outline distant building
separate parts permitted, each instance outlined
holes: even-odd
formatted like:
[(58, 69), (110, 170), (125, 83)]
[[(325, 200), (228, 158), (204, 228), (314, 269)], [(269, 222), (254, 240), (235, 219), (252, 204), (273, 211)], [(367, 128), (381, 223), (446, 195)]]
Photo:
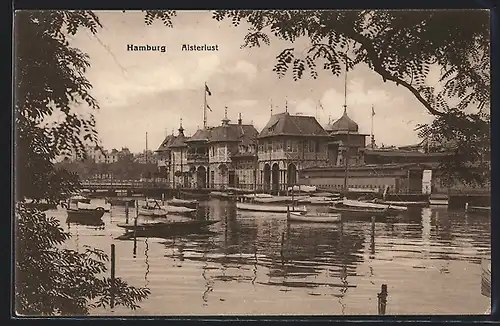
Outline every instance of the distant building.
[(258, 156), (259, 184), (263, 185), (264, 190), (271, 190), (275, 191), (286, 190), (287, 186), (293, 185), (297, 183), (298, 171), (305, 168), (313, 166), (324, 166), (328, 165), (328, 144), (330, 137), (314, 117), (310, 116), (292, 115), (286, 112), (273, 115), (258, 136)]
[(340, 118), (333, 123), (326, 126), (326, 130), (330, 136), (330, 140), (328, 143), (328, 160), (330, 165), (341, 166), (355, 166), (364, 164), (363, 157), (363, 152), (366, 146), (366, 138), (367, 134), (361, 134), (358, 130), (358, 124), (351, 119), (347, 114), (346, 108), (344, 108), (344, 113)]

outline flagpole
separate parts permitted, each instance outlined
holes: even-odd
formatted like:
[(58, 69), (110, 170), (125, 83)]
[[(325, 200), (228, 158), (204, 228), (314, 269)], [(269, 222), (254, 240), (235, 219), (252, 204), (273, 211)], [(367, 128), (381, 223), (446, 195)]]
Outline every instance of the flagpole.
[(205, 81), (203, 92), (204, 92), (204, 101), (203, 118), (203, 126), (205, 130), (207, 126), (207, 115), (206, 111), (207, 105), (207, 90), (206, 92), (207, 86)]
[(373, 130), (374, 126), (374, 108), (372, 104), (371, 122), (371, 133), (370, 137), (371, 147), (373, 150), (374, 146), (374, 134)]

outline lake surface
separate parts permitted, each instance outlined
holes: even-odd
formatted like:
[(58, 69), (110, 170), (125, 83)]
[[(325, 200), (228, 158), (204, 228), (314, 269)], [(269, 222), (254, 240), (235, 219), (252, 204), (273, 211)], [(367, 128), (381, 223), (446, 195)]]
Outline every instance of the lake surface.
[[(301, 315), (377, 315), (377, 296), (383, 283), (388, 285), (387, 314), (483, 314), (490, 305), (490, 299), (481, 294), (481, 259), (491, 256), (490, 231), (490, 218), (486, 216), (467, 215), (463, 212), (448, 212), (446, 207), (415, 209), (403, 213), (397, 221), (376, 223), (373, 238), (370, 222), (354, 221), (331, 225), (287, 223), (285, 215), (237, 211), (234, 203), (216, 200), (200, 203), (198, 217), (221, 221), (209, 227), (213, 233), (175, 237), (122, 240), (115, 239), (125, 232), (115, 224), (126, 222), (125, 207), (115, 207), (103, 217), (105, 225), (100, 227), (66, 223), (66, 212), (60, 209), (46, 213), (60, 219), (63, 225), (73, 236), (65, 246), (82, 251), (85, 244), (105, 250), (109, 255), (111, 243), (116, 245), (116, 274), (131, 285), (148, 287), (152, 292), (137, 311), (133, 311), (117, 306), (113, 311), (97, 310), (92, 313), (96, 315)], [(129, 224), (136, 211), (131, 209)], [(96, 203), (104, 200), (92, 199)]]

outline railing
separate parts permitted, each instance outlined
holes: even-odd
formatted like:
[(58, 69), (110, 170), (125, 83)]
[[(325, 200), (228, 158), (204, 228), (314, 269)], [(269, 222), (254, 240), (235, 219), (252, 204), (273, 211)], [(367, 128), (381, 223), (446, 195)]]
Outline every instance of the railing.
[(208, 162), (209, 158), (208, 154), (187, 154), (187, 161), (190, 162)]

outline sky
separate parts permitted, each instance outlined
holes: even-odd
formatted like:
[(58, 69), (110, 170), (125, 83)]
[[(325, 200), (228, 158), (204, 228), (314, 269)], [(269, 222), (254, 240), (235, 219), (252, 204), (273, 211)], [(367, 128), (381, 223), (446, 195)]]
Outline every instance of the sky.
[[(306, 73), (300, 81), (294, 81), (290, 73), (281, 79), (272, 70), (276, 62), (276, 57), (283, 49), (291, 47), (290, 43), (271, 37), (271, 45), (257, 48), (241, 48), (248, 26), (232, 27), (230, 20), (217, 22), (208, 11), (179, 12), (173, 19), (173, 28), (166, 27), (160, 20), (149, 26), (145, 24), (143, 12), (110, 12), (96, 11), (103, 26), (95, 36), (86, 30), (80, 30), (69, 42), (89, 55), (91, 65), (86, 75), (93, 86), (92, 95), (99, 101), (100, 109), (95, 113), (97, 127), (103, 147), (107, 149), (127, 147), (135, 153), (146, 149), (146, 132), (148, 141), (148, 149), (157, 149), (167, 134), (176, 133), (182, 120), (186, 135), (190, 135), (203, 126), (204, 82), (210, 89), (212, 96), (207, 96), (207, 101), (212, 110), (207, 112), (208, 126), (220, 125), (226, 105), (228, 117), (235, 124), (240, 112), (244, 123), (253, 123), (260, 132), (270, 117), (272, 104), (274, 113), (284, 112), (286, 106), (289, 113), (316, 116), (322, 126), (341, 117), (343, 112), (344, 96), (344, 76), (336, 76), (320, 68), (318, 79), (313, 79)], [(376, 114), (373, 118), (375, 140), (378, 145), (402, 145), (413, 144), (419, 141), (414, 129), (416, 124), (432, 122), (432, 117), (408, 90), (391, 82), (383, 82), (382, 78), (366, 66), (359, 65), (347, 74), (347, 113), (358, 124), (360, 133), (370, 134), (372, 105)], [(127, 51), (128, 44), (139, 45), (166, 45), (166, 52)], [(219, 50), (211, 52), (181, 51), (182, 44), (205, 45), (218, 45)], [(308, 40), (300, 39), (293, 46), (299, 52), (307, 48)], [(432, 70), (428, 78), (431, 84), (437, 80), (438, 74)]]

